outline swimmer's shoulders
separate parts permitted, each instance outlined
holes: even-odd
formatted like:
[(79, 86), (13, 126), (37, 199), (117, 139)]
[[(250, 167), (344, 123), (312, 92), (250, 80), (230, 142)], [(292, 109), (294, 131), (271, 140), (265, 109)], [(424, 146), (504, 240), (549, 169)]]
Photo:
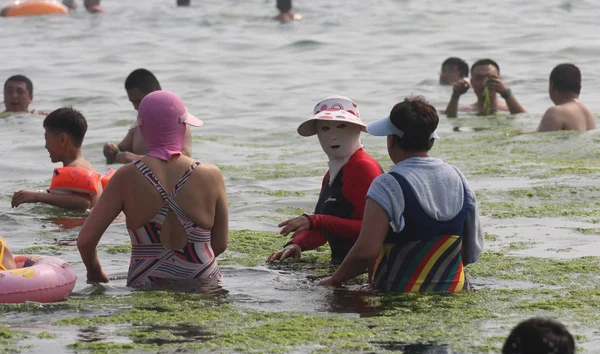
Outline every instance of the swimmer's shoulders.
[(222, 174), (219, 168), (215, 165), (207, 163), (201, 163), (196, 166), (194, 171), (194, 175), (203, 180), (208, 180), (223, 179)]
[(587, 118), (588, 117), (593, 117), (593, 113), (591, 111), (583, 102), (578, 99), (575, 102), (579, 108), (583, 111)]
[[(142, 176), (137, 167), (131, 163), (122, 166), (117, 170), (111, 178), (111, 181), (120, 181), (122, 182), (127, 181), (131, 181), (133, 177), (134, 178)], [(119, 183), (114, 183), (117, 184)]]
[(550, 107), (549, 107), (544, 114), (545, 119), (546, 118), (552, 118), (554, 119), (559, 118), (568, 110), (562, 105), (555, 105)]
[(585, 119), (586, 116), (591, 113), (583, 103), (577, 102), (570, 102), (565, 104), (553, 106), (548, 109), (545, 114), (552, 117), (557, 120), (566, 121), (564, 120), (579, 119)]

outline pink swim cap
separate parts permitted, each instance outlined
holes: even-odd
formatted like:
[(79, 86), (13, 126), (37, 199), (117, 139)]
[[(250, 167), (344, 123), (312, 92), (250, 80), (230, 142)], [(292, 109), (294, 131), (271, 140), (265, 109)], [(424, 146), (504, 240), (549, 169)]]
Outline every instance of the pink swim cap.
[(131, 129), (139, 126), (143, 137), (148, 145), (148, 156), (154, 157), (164, 160), (169, 161), (173, 155), (181, 155), (183, 146), (186, 128), (186, 124), (193, 126), (202, 126), (203, 122), (188, 112), (183, 102), (178, 96), (171, 92), (167, 91), (154, 91), (144, 97), (139, 106), (137, 119), (130, 128)]

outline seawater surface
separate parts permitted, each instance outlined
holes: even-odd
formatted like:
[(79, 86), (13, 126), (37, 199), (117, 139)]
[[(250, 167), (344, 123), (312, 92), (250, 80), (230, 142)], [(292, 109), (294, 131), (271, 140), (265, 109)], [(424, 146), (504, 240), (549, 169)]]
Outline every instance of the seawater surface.
[[(193, 155), (197, 160), (218, 165), (226, 179), (232, 231), (229, 250), (220, 257), (225, 279), (205, 297), (166, 292), (159, 297), (129, 290), (124, 283), (129, 260), (127, 232), (121, 217), (105, 232), (99, 251), (103, 267), (113, 280), (106, 286), (89, 285), (74, 242), (87, 213), (65, 212), (52, 207), (30, 204), (10, 209), (12, 193), (22, 189), (47, 189), (54, 166), (44, 148), (42, 115), (11, 115), (0, 119), (0, 233), (17, 252), (56, 255), (72, 263), (79, 278), (71, 300), (51, 306), (0, 307), (0, 351), (61, 352), (128, 350), (153, 352), (159, 350), (323, 352), (404, 350), (413, 353), (461, 352), (496, 352), (514, 324), (533, 315), (547, 315), (565, 321), (583, 349), (598, 350), (598, 316), (592, 303), (599, 298), (600, 229), (598, 133), (517, 134), (534, 130), (550, 102), (547, 91), (549, 73), (556, 64), (573, 61), (583, 71), (582, 99), (596, 115), (600, 110), (600, 77), (597, 15), (600, 3), (593, 1), (372, 0), (294, 1), (302, 21), (281, 24), (270, 19), (276, 12), (273, 1), (195, 0), (190, 8), (175, 8), (174, 1), (148, 0), (144, 1), (104, 1), (105, 14), (94, 16), (79, 10), (67, 16), (0, 18), (0, 79), (23, 73), (35, 82), (33, 109), (48, 111), (67, 105), (82, 110), (89, 123), (83, 152), (100, 172), (108, 170), (101, 151), (105, 141), (119, 142), (136, 116), (123, 87), (127, 74), (140, 66), (155, 72), (163, 88), (180, 94), (190, 111), (205, 121), (204, 127), (194, 129)], [(503, 79), (530, 113), (517, 116), (440, 118), (440, 139), (430, 153), (461, 168), (477, 193), (488, 243), (482, 259), (470, 269), (476, 291), (454, 296), (439, 295), (380, 297), (358, 291), (360, 280), (347, 291), (315, 287), (316, 280), (330, 272), (327, 248), (304, 255), (301, 265), (264, 265), (264, 258), (287, 241), (276, 234), (278, 222), (314, 208), (327, 162), (316, 137), (301, 138), (295, 131), (300, 122), (311, 116), (313, 104), (330, 94), (343, 94), (356, 100), (365, 123), (387, 115), (394, 104), (409, 95), (423, 95), (440, 110), (444, 109), (452, 89), (436, 84), (442, 60), (456, 55), (470, 62), (487, 56), (499, 62)], [(384, 139), (364, 135), (363, 144), (387, 171), (390, 167)], [(469, 91), (460, 103), (473, 103), (474, 95)], [(178, 300), (192, 309), (177, 307)]]

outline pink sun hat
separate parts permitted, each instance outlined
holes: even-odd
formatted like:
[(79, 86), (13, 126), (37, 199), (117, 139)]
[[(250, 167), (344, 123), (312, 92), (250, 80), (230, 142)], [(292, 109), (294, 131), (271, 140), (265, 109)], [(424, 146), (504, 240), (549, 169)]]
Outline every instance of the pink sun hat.
[(148, 156), (152, 156), (166, 161), (170, 160), (172, 156), (181, 154), (183, 146), (186, 129), (186, 125), (197, 126), (202, 126), (203, 122), (188, 112), (182, 100), (172, 92), (162, 90), (152, 92), (144, 97), (139, 106), (137, 119), (129, 129), (139, 127), (143, 137), (148, 145)]
[(366, 125), (362, 122), (357, 104), (347, 97), (341, 96), (331, 96), (316, 104), (314, 108), (314, 116), (300, 124), (297, 131), (301, 136), (311, 136), (317, 134), (316, 123), (317, 120), (339, 121), (354, 124), (360, 126), (362, 131), (366, 132)]

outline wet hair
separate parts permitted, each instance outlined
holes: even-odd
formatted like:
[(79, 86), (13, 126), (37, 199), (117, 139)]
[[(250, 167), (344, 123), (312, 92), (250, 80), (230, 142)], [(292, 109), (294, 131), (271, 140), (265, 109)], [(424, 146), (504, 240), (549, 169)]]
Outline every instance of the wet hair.
[(277, 7), (280, 12), (287, 12), (291, 11), (292, 7), (292, 0), (277, 0)]
[(564, 63), (556, 66), (552, 71), (550, 75), (550, 81), (553, 86), (558, 90), (563, 93), (575, 93), (579, 95), (581, 88), (581, 73), (577, 66), (569, 63)]
[(78, 111), (70, 107), (63, 107), (51, 112), (45, 119), (42, 126), (56, 133), (66, 133), (71, 139), (76, 147), (81, 147), (85, 135), (87, 130), (87, 122), (84, 116)]
[(395, 127), (404, 132), (402, 137), (393, 136), (399, 147), (408, 151), (429, 151), (433, 145), (433, 139), (430, 139), (430, 135), (436, 130), (439, 122), (439, 118), (436, 109), (421, 96), (409, 97), (397, 104), (392, 108), (390, 115), (390, 120)]
[(442, 68), (446, 66), (456, 66), (459, 72), (459, 74), (461, 78), (468, 77), (469, 75), (469, 67), (467, 63), (463, 60), (457, 57), (451, 57), (447, 59), (442, 63)]
[(33, 96), (33, 84), (31, 80), (25, 76), (23, 75), (16, 75), (9, 77), (6, 81), (4, 87), (5, 90), (9, 82), (22, 82), (26, 84), (28, 92), (29, 92), (30, 96)]
[(490, 59), (479, 59), (481, 60), (477, 60), (471, 67), (471, 72), (473, 72), (473, 71), (476, 66), (487, 65), (491, 65), (495, 67), (497, 70), (499, 75), (500, 73), (500, 69), (498, 64), (494, 61)]
[(574, 338), (565, 327), (564, 325), (559, 322), (549, 318), (543, 317), (535, 317), (519, 323), (512, 331), (505, 342), (501, 354), (574, 354), (576, 350)]
[(147, 94), (156, 91), (161, 90), (161, 87), (156, 77), (149, 71), (145, 69), (141, 68), (135, 70), (129, 74), (125, 81), (125, 89), (128, 90), (137, 89)]
[(190, 6), (190, 0), (177, 0), (177, 6)]

